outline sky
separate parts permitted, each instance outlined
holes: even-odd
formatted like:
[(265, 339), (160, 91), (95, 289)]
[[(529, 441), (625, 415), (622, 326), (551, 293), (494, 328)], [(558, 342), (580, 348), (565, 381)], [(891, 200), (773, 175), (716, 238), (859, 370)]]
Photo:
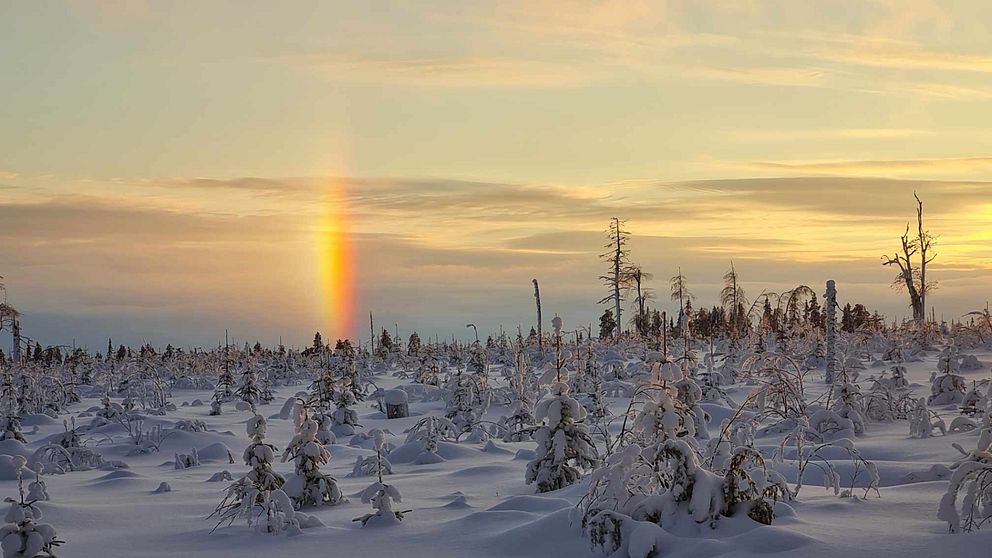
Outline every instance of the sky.
[(914, 214), (914, 190), (922, 197), (939, 253), (930, 274), (941, 283), (928, 302), (947, 320), (985, 306), (992, 267), (992, 22), (986, 2), (876, 1), (455, 2), (49, 1), (0, 3), (0, 267), (10, 304), (22, 312), (25, 334), (44, 343), (105, 347), (107, 338), (130, 344), (216, 345), (228, 329), (235, 340), (303, 345), (320, 329), (326, 337), (368, 337), (368, 313), (374, 313), (377, 328), (467, 338), (466, 322), (486, 333), (534, 323), (531, 278), (540, 280), (545, 316), (562, 315), (566, 330), (598, 320), (603, 232), (612, 216), (627, 219), (633, 259), (655, 276), (656, 306), (671, 311), (666, 280), (681, 268), (700, 304), (715, 304), (722, 276), (732, 259), (750, 296), (836, 280), (841, 301), (861, 301), (895, 319), (909, 315), (906, 295), (890, 288), (894, 272), (880, 264)]

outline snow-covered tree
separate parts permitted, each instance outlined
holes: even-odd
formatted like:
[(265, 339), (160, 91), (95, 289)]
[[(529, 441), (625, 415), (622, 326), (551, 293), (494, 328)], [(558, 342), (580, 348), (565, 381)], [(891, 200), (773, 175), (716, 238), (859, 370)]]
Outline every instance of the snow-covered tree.
[(356, 428), (359, 426), (357, 412), (349, 407), (356, 404), (357, 400), (353, 390), (349, 389), (349, 385), (341, 385), (334, 393), (333, 400), (336, 407), (331, 416), (332, 425), (331, 429), (334, 434), (338, 436), (349, 436), (355, 434)]
[(392, 509), (394, 502), (401, 502), (402, 498), (395, 486), (383, 483), (383, 475), (386, 470), (383, 463), (383, 453), (386, 448), (385, 437), (385, 432), (379, 429), (373, 429), (369, 433), (373, 441), (373, 446), (376, 451), (376, 469), (377, 481), (364, 490), (361, 497), (363, 503), (371, 504), (375, 511), (354, 520), (361, 522), (362, 526), (380, 526), (397, 524), (402, 520), (405, 512)]
[(575, 399), (568, 395), (568, 386), (563, 383), (558, 383), (553, 386), (551, 395), (539, 402), (536, 408), (536, 419), (545, 423), (535, 431), (534, 438), (537, 442), (536, 459), (528, 463), (525, 479), (527, 484), (537, 483), (538, 492), (547, 492), (560, 489), (577, 481), (584, 471), (593, 469), (601, 463), (597, 450), (586, 425), (582, 422), (586, 416), (586, 411)]
[(320, 468), (330, 460), (330, 454), (326, 447), (317, 440), (318, 423), (310, 417), (308, 406), (302, 406), (296, 420), (296, 434), (287, 447), (282, 458), (283, 462), (292, 461), (295, 468), (294, 474), (286, 478), (284, 490), (293, 501), (296, 508), (313, 505), (335, 505), (345, 500), (334, 478), (321, 472)]
[(420, 420), (411, 427), (405, 431), (408, 435), (405, 443), (416, 443), (420, 445), (421, 450), (412, 463), (419, 464), (431, 464), (445, 461), (438, 453), (440, 441), (456, 441), (461, 433), (455, 425), (448, 419), (444, 417), (427, 416)]
[[(975, 450), (966, 453), (961, 450), (965, 457), (956, 463), (946, 491), (939, 504), (937, 518), (948, 523), (949, 531), (953, 533), (977, 529), (992, 518), (992, 429), (986, 427), (980, 433)], [(964, 493), (959, 509), (957, 499), (959, 493)]]
[(18, 482), (19, 500), (7, 499), (10, 504), (5, 520), (7, 524), (0, 528), (0, 548), (2, 548), (4, 558), (55, 558), (55, 548), (64, 543), (57, 538), (55, 529), (51, 525), (37, 522), (43, 517), (42, 511), (34, 504), (34, 500), (25, 501), (22, 476), (27, 462), (22, 456), (13, 456), (13, 463)]
[(219, 519), (218, 526), (226, 522), (230, 525), (239, 518), (244, 518), (255, 531), (265, 533), (296, 533), (313, 522), (312, 518), (295, 511), (292, 501), (282, 489), (286, 480), (273, 469), (276, 447), (264, 441), (267, 426), (264, 418), (258, 414), (247, 422), (246, 430), (252, 442), (245, 450), (243, 456), (244, 461), (251, 469), (248, 474), (232, 484), (227, 490), (227, 494), (211, 516)]

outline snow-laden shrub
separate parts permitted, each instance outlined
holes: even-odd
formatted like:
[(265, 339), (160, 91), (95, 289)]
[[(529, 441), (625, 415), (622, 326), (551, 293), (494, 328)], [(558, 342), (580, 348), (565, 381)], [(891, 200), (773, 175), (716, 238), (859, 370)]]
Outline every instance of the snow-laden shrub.
[(189, 454), (175, 453), (174, 465), (174, 469), (179, 470), (200, 466), (199, 457), (195, 448), (193, 448)]
[[(785, 462), (787, 453), (791, 452), (790, 459), (797, 469), (796, 485), (792, 494), (797, 497), (803, 485), (806, 471), (810, 466), (819, 469), (823, 476), (824, 489), (831, 490), (837, 495), (841, 495), (841, 478), (832, 461), (824, 457), (822, 452), (828, 448), (836, 448), (845, 451), (854, 466), (850, 481), (850, 488), (852, 492), (860, 472), (865, 471), (868, 477), (865, 489), (865, 497), (872, 489), (879, 495), (878, 488), (880, 480), (876, 464), (864, 459), (857, 450), (852, 437), (835, 437), (825, 440), (821, 431), (814, 429), (812, 418), (800, 417), (795, 421), (795, 427), (783, 438), (773, 454), (773, 460), (777, 462)], [(813, 414), (825, 413), (828, 423), (836, 424), (838, 420), (845, 421), (832, 412), (820, 410)], [(848, 429), (852, 434), (854, 429)]]
[(445, 461), (438, 453), (439, 441), (451, 441), (456, 442), (461, 434), (453, 423), (445, 417), (428, 416), (420, 420), (404, 432), (408, 434), (406, 444), (415, 443), (420, 444), (420, 451), (413, 461), (414, 464), (431, 464)]
[(891, 377), (886, 377), (884, 373), (877, 378), (873, 378), (872, 388), (864, 399), (864, 413), (867, 418), (876, 422), (889, 422), (908, 418), (910, 411), (914, 404), (913, 398), (908, 386), (905, 367), (898, 365), (891, 367)]
[(854, 435), (859, 436), (863, 435), (866, 429), (863, 397), (859, 387), (855, 384), (849, 383), (844, 383), (839, 386), (835, 386), (835, 390), (837, 398), (834, 403), (833, 410), (839, 417), (850, 421)]
[(957, 350), (953, 343), (942, 351), (938, 359), (938, 371), (931, 376), (931, 394), (927, 401), (928, 405), (945, 405), (962, 403), (966, 389), (965, 379), (957, 373), (959, 369)]
[(4, 419), (3, 429), (0, 433), (0, 441), (9, 440), (16, 440), (22, 443), (28, 443), (21, 432), (20, 417), (15, 413), (9, 413)]
[(536, 408), (536, 419), (546, 423), (535, 431), (534, 438), (537, 442), (536, 459), (528, 463), (525, 479), (527, 484), (537, 483), (538, 492), (547, 492), (559, 489), (577, 481), (585, 470), (593, 469), (599, 465), (600, 461), (595, 445), (586, 426), (582, 422), (586, 415), (585, 409), (573, 398), (568, 395), (568, 387), (561, 382), (553, 386), (552, 394), (539, 402)]
[(922, 397), (916, 400), (909, 417), (910, 427), (910, 436), (914, 438), (928, 438), (932, 436), (934, 430), (940, 430), (942, 435), (946, 435), (947, 429), (945, 422), (929, 409), (927, 405), (926, 399)]
[(581, 523), (592, 545), (611, 555), (643, 558), (660, 555), (659, 540), (664, 525), (677, 523), (679, 517), (691, 518), (694, 522), (715, 528), (719, 518), (743, 514), (761, 523), (770, 524), (774, 517), (772, 502), (791, 497), (783, 477), (766, 469), (759, 453), (749, 448), (739, 448), (734, 454), (724, 475), (718, 474), (703, 466), (691, 446), (685, 440), (668, 439), (647, 447), (630, 444), (608, 458), (606, 465), (590, 474), (590, 489), (580, 502)]
[(202, 420), (196, 419), (186, 419), (177, 421), (174, 427), (176, 430), (193, 433), (198, 432), (206, 432), (208, 429), (206, 424)]
[[(978, 529), (985, 523), (992, 519), (992, 429), (984, 428), (981, 433), (975, 450), (965, 453), (965, 457), (954, 465), (954, 472), (951, 477), (946, 491), (939, 504), (937, 518), (948, 523), (949, 531), (953, 533)], [(959, 510), (957, 501), (959, 493), (963, 494)]]

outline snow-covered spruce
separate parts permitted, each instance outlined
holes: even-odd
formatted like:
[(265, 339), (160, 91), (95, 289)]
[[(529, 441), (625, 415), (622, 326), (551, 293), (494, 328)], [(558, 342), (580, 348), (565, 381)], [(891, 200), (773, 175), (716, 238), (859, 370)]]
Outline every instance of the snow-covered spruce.
[(22, 476), (27, 462), (22, 456), (14, 456), (13, 463), (18, 483), (19, 500), (6, 499), (11, 504), (5, 517), (6, 524), (0, 530), (0, 548), (2, 548), (4, 558), (55, 558), (55, 549), (64, 542), (57, 539), (55, 528), (48, 524), (37, 523), (43, 516), (42, 511), (35, 505), (32, 499), (25, 500)]
[(343, 384), (333, 393), (333, 400), (336, 407), (331, 414), (331, 431), (337, 436), (350, 436), (355, 434), (356, 428), (360, 426), (356, 411), (350, 407), (358, 402), (354, 391), (350, 388), (348, 384)]
[(287, 447), (282, 458), (283, 462), (292, 461), (296, 471), (291, 475), (287, 476), (284, 490), (292, 500), (296, 508), (315, 505), (334, 505), (346, 501), (333, 477), (320, 472), (320, 468), (330, 460), (330, 454), (326, 447), (317, 440), (318, 423), (310, 417), (308, 406), (301, 406), (300, 415), (296, 419), (296, 434)]
[(585, 471), (596, 468), (601, 461), (588, 429), (582, 422), (587, 414), (584, 407), (568, 394), (568, 386), (563, 383), (558, 383), (553, 386), (551, 395), (539, 402), (536, 408), (536, 419), (545, 423), (535, 431), (534, 438), (537, 442), (536, 459), (528, 463), (525, 479), (527, 484), (536, 484), (539, 492), (549, 492), (575, 483)]
[(363, 527), (368, 526), (384, 526), (398, 524), (408, 511), (393, 510), (393, 504), (403, 501), (400, 492), (392, 485), (383, 483), (383, 475), (387, 474), (383, 458), (383, 453), (386, 447), (385, 438), (385, 432), (379, 429), (374, 429), (369, 433), (372, 438), (376, 455), (376, 469), (377, 481), (364, 490), (361, 497), (362, 503), (371, 504), (375, 511), (353, 520), (360, 521)]
[(277, 448), (265, 442), (266, 422), (262, 416), (257, 415), (248, 421), (246, 429), (251, 442), (243, 454), (244, 461), (251, 469), (248, 474), (229, 486), (225, 497), (211, 516), (218, 519), (218, 527), (227, 521), (228, 526), (240, 518), (245, 518), (250, 528), (261, 533), (284, 533), (296, 534), (303, 528), (313, 524), (316, 520), (305, 514), (295, 511), (292, 501), (282, 489), (285, 479), (278, 473), (274, 471), (272, 466)]

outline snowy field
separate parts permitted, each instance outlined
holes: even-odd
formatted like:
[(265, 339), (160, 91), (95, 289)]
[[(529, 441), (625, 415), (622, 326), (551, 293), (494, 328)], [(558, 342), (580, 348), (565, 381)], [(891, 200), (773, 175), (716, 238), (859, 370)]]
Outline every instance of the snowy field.
[[(406, 444), (404, 431), (426, 415), (445, 416), (444, 400), (423, 401), (412, 391), (409, 417), (387, 420), (372, 397), (355, 405), (362, 433), (376, 428), (388, 431), (386, 441), (397, 446), (388, 456), (395, 473), (385, 478), (403, 494), (395, 509), (411, 510), (398, 525), (365, 528), (351, 520), (372, 511), (359, 497), (375, 477), (351, 477), (356, 458), (374, 456), (370, 441), (357, 448), (346, 435), (328, 446), (332, 458), (321, 470), (335, 477), (348, 503), (305, 510), (321, 522), (296, 536), (254, 534), (242, 519), (211, 532), (217, 520), (207, 518), (221, 500), (230, 481), (210, 481), (215, 474), (227, 470), (235, 480), (248, 471), (241, 456), (249, 442), (245, 427), (252, 414), (227, 403), (218, 417), (209, 415), (213, 390), (172, 390), (171, 400), (178, 408), (164, 416), (145, 416), (143, 429), (161, 426), (167, 434), (158, 452), (133, 456), (134, 446), (121, 425), (111, 423), (81, 434), (85, 445), (99, 452), (105, 461), (122, 460), (128, 468), (79, 471), (43, 476), (50, 499), (37, 504), (65, 542), (60, 556), (96, 557), (101, 556), (154, 557), (189, 553), (198, 556), (349, 556), (353, 557), (586, 556), (602, 555), (582, 532), (575, 506), (590, 487), (588, 477), (560, 490), (538, 494), (534, 485), (525, 484), (525, 469), (537, 446), (534, 441), (440, 442), (438, 463), (415, 464), (420, 447)], [(865, 434), (855, 437), (858, 453), (878, 467), (878, 494), (855, 488), (853, 497), (845, 497), (853, 462), (842, 452), (826, 453), (840, 474), (841, 496), (824, 488), (822, 474), (811, 466), (797, 500), (775, 503), (773, 525), (762, 525), (746, 517), (720, 518), (715, 528), (689, 520), (667, 525), (658, 545), (661, 556), (688, 557), (729, 556), (883, 557), (987, 556), (992, 544), (992, 529), (949, 535), (947, 523), (936, 518), (939, 501), (947, 488), (947, 467), (962, 457), (952, 442), (970, 452), (978, 443), (978, 430), (911, 439), (909, 421), (867, 422)], [(11, 439), (0, 443), (0, 454), (30, 456), (37, 449), (63, 436), (63, 422), (42, 414), (23, 417), (26, 447)], [(266, 440), (282, 450), (294, 435), (294, 420), (279, 418), (284, 402), (310, 387), (301, 380), (298, 385), (276, 387), (272, 403), (257, 408), (269, 420)], [(907, 365), (909, 388), (921, 396), (930, 395), (930, 374), (937, 369), (937, 351)], [(78, 425), (89, 424), (102, 401), (96, 391), (70, 407)], [(735, 412), (729, 406), (704, 402), (710, 435), (717, 435), (722, 420)], [(983, 368), (959, 372), (968, 382), (988, 378), (992, 353), (976, 352)], [(9, 458), (0, 458), (3, 495), (17, 496)], [(371, 378), (385, 389), (412, 385), (389, 369)], [(758, 435), (753, 443), (767, 458), (774, 453), (782, 434)], [(806, 376), (809, 399), (825, 389), (821, 370)], [(174, 453), (198, 453), (199, 466), (177, 470)], [(735, 402), (742, 402), (755, 387), (736, 383), (725, 390)], [(206, 432), (170, 431), (183, 419), (204, 421)], [(772, 465), (794, 487), (796, 470), (788, 458)], [(948, 425), (959, 415), (959, 404), (932, 407)], [(859, 385), (866, 394), (873, 384), (868, 378), (886, 370), (887, 366), (862, 370)], [(608, 397), (611, 413), (626, 413), (630, 397)], [(493, 403), (484, 418), (498, 423), (509, 407)], [(288, 475), (294, 468), (276, 454), (276, 470)], [(865, 488), (870, 478), (862, 471), (854, 485)], [(612, 421), (612, 435), (618, 435), (622, 421)], [(172, 491), (155, 492), (164, 481)], [(186, 405), (199, 398), (203, 406)]]

